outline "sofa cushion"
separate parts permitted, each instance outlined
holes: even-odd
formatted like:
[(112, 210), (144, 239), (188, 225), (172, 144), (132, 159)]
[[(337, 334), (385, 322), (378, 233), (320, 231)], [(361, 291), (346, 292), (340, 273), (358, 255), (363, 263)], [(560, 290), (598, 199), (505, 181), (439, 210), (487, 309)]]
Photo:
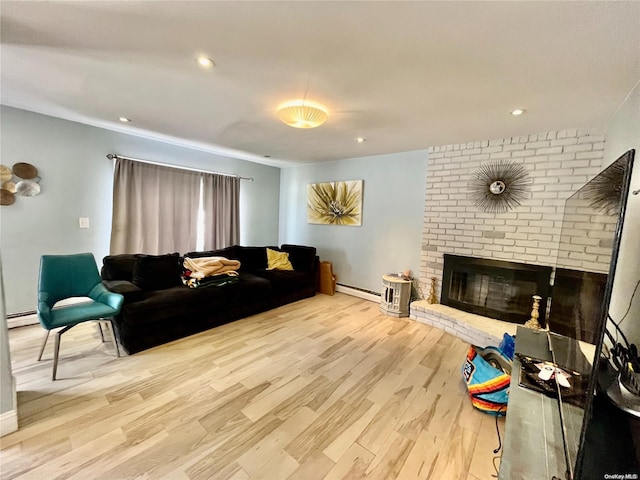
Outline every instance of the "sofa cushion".
[(315, 285), (315, 278), (311, 278), (311, 276), (303, 272), (293, 271), (265, 270), (254, 273), (257, 275), (269, 281), (274, 295), (279, 295), (286, 291), (299, 289), (311, 285)]
[(267, 261), (268, 265), (266, 270), (274, 270), (289, 271), (293, 271), (294, 269), (289, 259), (289, 254), (285, 252), (276, 251), (268, 248), (266, 249), (267, 257)]
[(104, 280), (123, 280), (131, 282), (132, 280), (133, 271), (136, 260), (136, 255), (132, 254), (122, 254), (118, 255), (112, 255), (104, 257), (101, 275)]
[(299, 271), (308, 272), (312, 270), (314, 266), (316, 254), (316, 248), (314, 247), (303, 246), (288, 244), (283, 244), (280, 250), (289, 253), (289, 259), (293, 266), (294, 270)]
[(180, 257), (178, 253), (161, 255), (137, 255), (133, 271), (132, 283), (141, 289), (146, 291), (167, 289), (181, 284), (180, 275)]
[(127, 317), (128, 322), (139, 324), (152, 324), (173, 319), (180, 322), (195, 322), (204, 317), (214, 317), (246, 303), (255, 302), (267, 302), (270, 294), (270, 285), (265, 279), (241, 272), (239, 282), (219, 287), (212, 287), (192, 289), (182, 285), (173, 287), (160, 291), (147, 292), (144, 300), (125, 305), (124, 312)]
[(238, 259), (241, 263), (241, 270), (250, 272), (254, 272), (258, 270), (263, 270), (267, 268), (267, 258), (266, 247), (252, 247), (238, 246), (237, 251)]
[(230, 259), (237, 259), (237, 246), (224, 247), (226, 248), (216, 250), (200, 251), (189, 252), (184, 254), (184, 257), (194, 258), (209, 257), (213, 257), (217, 256), (224, 257)]

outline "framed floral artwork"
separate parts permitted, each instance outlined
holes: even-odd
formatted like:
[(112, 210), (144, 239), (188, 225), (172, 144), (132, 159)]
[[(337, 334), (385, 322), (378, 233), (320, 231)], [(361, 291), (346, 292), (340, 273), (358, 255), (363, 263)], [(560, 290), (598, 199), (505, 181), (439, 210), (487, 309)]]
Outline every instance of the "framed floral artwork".
[(363, 180), (354, 180), (352, 181), (342, 181), (308, 184), (307, 189), (307, 222), (313, 224), (360, 226), (362, 222)]

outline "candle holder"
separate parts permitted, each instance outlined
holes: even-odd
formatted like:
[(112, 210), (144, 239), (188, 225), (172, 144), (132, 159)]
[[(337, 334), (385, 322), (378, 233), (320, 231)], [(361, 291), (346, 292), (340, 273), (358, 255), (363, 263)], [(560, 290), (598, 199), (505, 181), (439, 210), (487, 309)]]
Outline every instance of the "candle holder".
[(435, 304), (437, 303), (436, 290), (436, 277), (431, 277), (431, 282), (429, 295), (426, 301), (430, 304)]
[(539, 307), (542, 297), (537, 295), (532, 296), (533, 302), (531, 314), (531, 318), (523, 326), (533, 329), (538, 330), (542, 329), (542, 328), (538, 321), (539, 317)]

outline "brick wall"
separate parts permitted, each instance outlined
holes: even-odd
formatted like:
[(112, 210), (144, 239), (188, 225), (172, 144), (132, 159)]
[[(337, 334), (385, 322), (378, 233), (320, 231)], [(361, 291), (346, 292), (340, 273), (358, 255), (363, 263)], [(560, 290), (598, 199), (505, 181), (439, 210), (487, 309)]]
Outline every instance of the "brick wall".
[[(554, 265), (557, 257), (564, 203), (568, 197), (601, 170), (604, 147), (604, 130), (593, 129), (575, 129), (495, 140), (434, 147), (429, 148), (421, 261), (420, 284), (424, 296), (428, 296), (431, 277), (436, 277), (437, 298), (440, 294), (444, 253), (543, 265)], [(483, 164), (500, 158), (524, 165), (531, 177), (530, 198), (514, 209), (502, 214), (486, 213), (479, 210), (469, 198), (469, 184), (475, 171)]]

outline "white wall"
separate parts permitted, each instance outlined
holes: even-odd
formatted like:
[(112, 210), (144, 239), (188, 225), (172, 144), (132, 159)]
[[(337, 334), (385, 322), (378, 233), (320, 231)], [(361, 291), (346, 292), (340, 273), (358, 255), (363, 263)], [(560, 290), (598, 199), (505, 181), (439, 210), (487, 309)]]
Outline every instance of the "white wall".
[[(240, 215), (241, 243), (245, 245), (271, 245), (277, 243), (280, 169), (155, 141), (3, 106), (0, 111), (2, 134), (1, 154), (3, 164), (10, 166), (17, 162), (28, 162), (38, 167), (42, 192), (37, 198), (17, 197), (14, 205), (0, 207), (0, 235), (6, 294), (6, 309), (9, 314), (35, 310), (39, 260), (41, 254), (57, 254), (93, 252), (100, 266), (103, 257), (109, 253), (111, 218), (113, 163), (106, 158), (106, 154), (113, 153), (171, 164), (241, 175), (255, 178), (255, 182), (241, 181)], [(78, 217), (89, 217), (91, 226), (88, 230), (78, 228)]]
[(0, 435), (4, 435), (17, 430), (17, 411), (15, 399), (15, 382), (12, 374), (9, 342), (5, 308), (5, 302), (4, 287), (2, 275), (2, 262), (0, 257)]
[[(629, 306), (635, 286), (640, 279), (640, 248), (639, 244), (640, 236), (640, 195), (629, 194), (621, 244), (614, 282), (610, 312), (612, 317), (616, 322), (620, 320)], [(608, 165), (629, 149), (635, 149), (635, 163), (632, 176), (631, 191), (640, 189), (640, 81), (632, 91), (609, 124), (605, 136), (606, 142), (603, 167)], [(627, 317), (621, 325), (630, 342), (640, 345), (640, 289), (636, 294)]]
[[(316, 246), (322, 261), (331, 261), (339, 283), (378, 292), (381, 288), (381, 275), (391, 272), (400, 272), (410, 268), (417, 277), (420, 263), (420, 246), (427, 160), (427, 151), (415, 151), (402, 153), (356, 158), (302, 166), (283, 168), (281, 172), (280, 231), (280, 243), (291, 243)], [(311, 183), (364, 179), (362, 226), (308, 225), (306, 214), (306, 194), (307, 184)]]

